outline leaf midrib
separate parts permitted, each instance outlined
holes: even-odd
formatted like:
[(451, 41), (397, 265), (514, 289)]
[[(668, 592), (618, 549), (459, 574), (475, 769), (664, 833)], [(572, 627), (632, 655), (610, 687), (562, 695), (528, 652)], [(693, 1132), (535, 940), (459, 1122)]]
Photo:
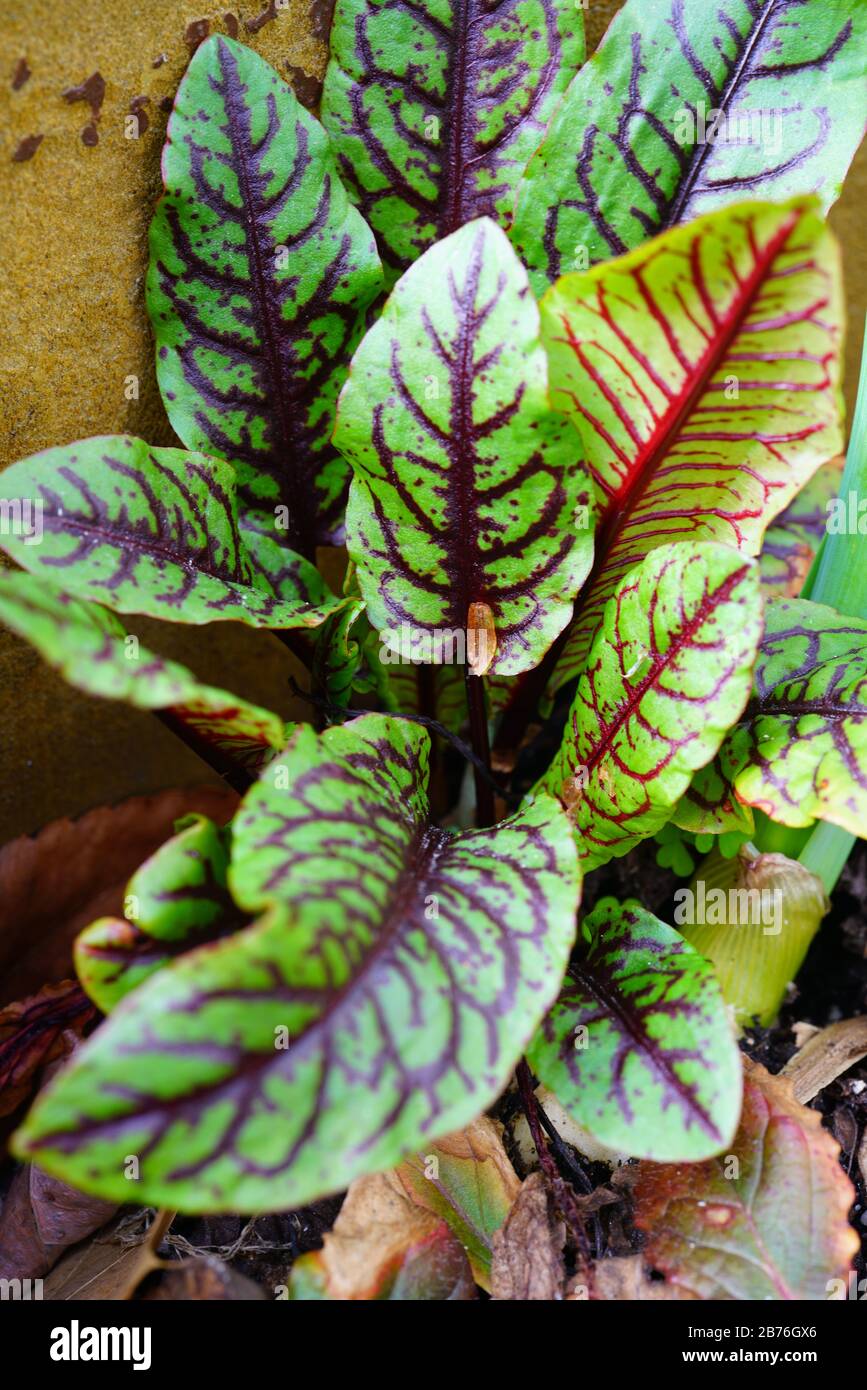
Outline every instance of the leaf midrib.
[(583, 757), (582, 763), (588, 770), (594, 767), (607, 752), (617, 735), (641, 703), (648, 690), (657, 684), (660, 676), (691, 642), (696, 633), (709, 618), (717, 607), (728, 600), (732, 591), (744, 578), (749, 571), (750, 561), (746, 560), (739, 568), (731, 573), (719, 587), (707, 593), (693, 616), (679, 631), (665, 652), (659, 655), (646, 676), (634, 686), (629, 696), (619, 707), (615, 718), (604, 728), (603, 733), (590, 754)]
[[(258, 318), (273, 401), (279, 419), (281, 439), (271, 448), (276, 460), (280, 462), (280, 475), (285, 484), (285, 456), (291, 441), (297, 443), (297, 432), (293, 426), (293, 415), (286, 394), (278, 347), (283, 322), (279, 303), (275, 298), (272, 282), (265, 273), (255, 205), (248, 175), (245, 156), (249, 153), (253, 138), (246, 144), (242, 137), (244, 123), (236, 93), (224, 64), (227, 54), (234, 67), (236, 80), (241, 83), (236, 62), (227, 45), (221, 42), (220, 51), (223, 91), (230, 143), (241, 156), (233, 161), (242, 201), (242, 223), (248, 249), (254, 302), (258, 307)], [(293, 548), (309, 559), (315, 550), (310, 517), (310, 501), (303, 486), (293, 488), (289, 517)]]
[[(741, 50), (734, 69), (727, 83), (717, 97), (714, 109), (727, 113), (740, 85), (745, 72), (770, 20), (777, 14), (779, 0), (768, 0), (767, 6), (757, 18), (751, 31), (744, 35)], [(658, 230), (663, 231), (681, 221), (686, 204), (693, 190), (698, 176), (709, 154), (715, 147), (705, 140), (705, 144), (693, 146), (693, 155), (688, 169), (660, 222)]]
[[(589, 954), (586, 961), (570, 965), (568, 975), (606, 1011), (633, 1042), (638, 1052), (649, 1057), (653, 1067), (664, 1079), (664, 1084), (678, 1095), (686, 1112), (695, 1116), (704, 1128), (715, 1140), (722, 1142), (723, 1136), (708, 1114), (677, 1075), (657, 1044), (625, 1005), (617, 991), (612, 972), (594, 972), (592, 958)], [(598, 948), (604, 948), (604, 941), (599, 941)]]
[(455, 95), (454, 109), (449, 120), (447, 149), (443, 165), (443, 204), (440, 211), (438, 234), (441, 238), (456, 230), (463, 223), (463, 179), (472, 144), (465, 111), (467, 78), (469, 64), (468, 39), (479, 18), (477, 10), (479, 0), (456, 0), (455, 7), (456, 22), (451, 41), (452, 61), (452, 78)]
[[(601, 575), (624, 528), (662, 462), (670, 452), (697, 402), (724, 359), (742, 326), (763, 283), (767, 272), (802, 216), (796, 209), (768, 243), (762, 256), (758, 258), (743, 293), (738, 296), (727, 316), (727, 322), (697, 365), (692, 383), (670, 422), (664, 416), (643, 449), (643, 458), (631, 472), (612, 500), (597, 530), (597, 547), (592, 570), (577, 601), (569, 633), (580, 630), (581, 617)], [(575, 339), (567, 320), (561, 318), (568, 342)]]

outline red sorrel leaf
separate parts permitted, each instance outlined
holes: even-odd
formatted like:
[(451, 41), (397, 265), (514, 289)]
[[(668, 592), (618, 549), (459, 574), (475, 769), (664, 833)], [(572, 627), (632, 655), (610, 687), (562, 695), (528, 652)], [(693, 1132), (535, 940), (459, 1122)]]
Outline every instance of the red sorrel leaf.
[(236, 462), (244, 502), (262, 510), (284, 506), (287, 544), (304, 556), (339, 534), (349, 470), (330, 445), (334, 403), (366, 309), (380, 288), (381, 271), (371, 232), (346, 197), (326, 134), (273, 69), (253, 51), (223, 36), (214, 36), (198, 48), (177, 93), (163, 153), (165, 193), (152, 220), (148, 307), (156, 338), (158, 380), (172, 426), (185, 445)]
[(13, 464), (3, 475), (4, 497), (18, 505), (20, 522), (0, 535), (0, 545), (29, 573), (48, 578), (75, 597), (99, 601), (119, 613), (137, 613), (188, 624), (235, 620), (254, 626), (280, 628), (316, 627), (339, 605), (312, 564), (252, 526), (238, 523), (235, 470), (225, 461), (173, 448), (154, 448), (131, 436), (100, 436), (43, 452)]
[(781, 515), (777, 517), (765, 533), (761, 554), (762, 588), (768, 598), (794, 598), (799, 595), (829, 521), (829, 504), (837, 497), (845, 458), (841, 456), (831, 460), (817, 471)]
[(560, 751), (540, 783), (566, 805), (579, 838), (585, 871), (630, 850), (640, 839), (659, 830), (686, 789), (694, 771), (710, 760), (747, 702), (761, 629), (758, 565), (727, 545), (684, 543), (657, 548), (625, 577), (608, 603), (573, 702)]
[(400, 280), (382, 314), (357, 351), (338, 406), (335, 441), (353, 463), (354, 475), (347, 513), (348, 542), (371, 623), (394, 644), (406, 633), (419, 661), (472, 664), (471, 608), (489, 609), (494, 641), (484, 628), (487, 669), (494, 675), (523, 672), (537, 663), (568, 620), (575, 592), (589, 570), (592, 550), (588, 481), (579, 463), (580, 442), (572, 426), (549, 407), (546, 357), (539, 342), (537, 311), (523, 271), (504, 234), (490, 219), (480, 219), (433, 246)]
[(150, 652), (135, 636), (129, 636), (116, 615), (97, 604), (70, 597), (50, 579), (21, 572), (0, 571), (0, 620), (26, 640), (75, 687), (99, 698), (122, 700), (139, 708), (165, 711), (206, 746), (228, 756), (232, 763), (256, 773), (289, 738), (285, 723), (278, 715), (230, 693), (202, 683), (186, 667)]
[(232, 901), (227, 887), (228, 836), (204, 816), (191, 816), (176, 823), (176, 833), (136, 870), (126, 887), (123, 918), (103, 917), (92, 923), (76, 939), (74, 954), (76, 971), (86, 991), (104, 1013), (110, 1013), (120, 1000), (179, 954), (240, 929), (246, 921)]
[(711, 966), (679, 933), (635, 902), (604, 898), (581, 923), (585, 943), (572, 960), (560, 998), (547, 1015), (528, 1052), (528, 1060), (542, 1083), (552, 1090), (574, 1120), (596, 1140), (613, 1152), (656, 1159), (694, 1161), (717, 1153), (730, 1143), (737, 1127), (741, 1094), (741, 1062), (728, 1014)]
[(391, 280), (427, 248), (471, 219), (488, 215), (506, 225), (511, 218), (514, 189), (554, 107), (584, 56), (582, 8), (571, 0), (510, 0), (489, 6), (478, 0), (454, 0), (446, 7), (429, 0), (338, 0), (331, 33), (331, 57), (323, 91), (322, 118), (339, 156), (341, 170), (379, 240)]
[(674, 229), (632, 254), (587, 273), (562, 277), (542, 302), (543, 339), (549, 351), (552, 401), (568, 412), (582, 433), (587, 464), (597, 488), (601, 508), (593, 576), (580, 598), (570, 635), (552, 682), (552, 689), (579, 675), (604, 606), (623, 574), (657, 545), (680, 540), (717, 540), (755, 556), (767, 525), (818, 468), (841, 449), (839, 388), (842, 308), (838, 251), (814, 204), (804, 200), (787, 206), (742, 204)]
[(711, 829), (720, 802), (734, 795), (743, 803), (758, 808), (782, 824), (797, 827), (810, 826), (817, 818), (835, 823), (861, 837), (867, 815), (867, 622), (843, 616), (825, 605), (796, 599), (769, 601), (766, 605), (766, 627), (756, 668), (754, 696), (721, 747), (714, 774), (700, 771), (674, 816), (678, 825)]
[(257, 925), (190, 953), (157, 973), (118, 1008), (32, 1110), (16, 1140), (40, 1165), (103, 1195), (130, 1196), (123, 1156), (141, 1156), (137, 1198), (176, 1200), (187, 1210), (280, 1210), (341, 1189), (353, 1178), (388, 1167), (473, 1118), (497, 1097), (559, 986), (574, 936), (580, 877), (571, 829), (556, 802), (545, 794), (498, 826), (453, 835), (430, 822), (427, 801), (428, 735), (407, 721), (370, 714), (321, 735), (300, 727), (279, 761), (265, 770), (233, 822), (230, 887), (244, 910), (268, 912)]
[(627, 252), (668, 227), (750, 196), (776, 200), (817, 192), (825, 211), (838, 196), (844, 174), (864, 133), (864, 81), (867, 64), (867, 10), (844, 0), (626, 0), (593, 58), (573, 80), (519, 189), (513, 237), (538, 293), (561, 273)]

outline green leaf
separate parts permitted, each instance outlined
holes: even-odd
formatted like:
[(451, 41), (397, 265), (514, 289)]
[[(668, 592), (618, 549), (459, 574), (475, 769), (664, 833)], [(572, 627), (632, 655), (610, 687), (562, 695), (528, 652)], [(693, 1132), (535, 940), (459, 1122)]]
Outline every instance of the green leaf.
[(73, 946), (73, 957), (76, 973), (84, 991), (104, 1014), (110, 1014), (121, 1000), (167, 964), (177, 953), (166, 943), (155, 940), (125, 918), (103, 917), (94, 921), (79, 934)]
[(695, 773), (689, 787), (678, 803), (672, 818), (673, 825), (693, 834), (715, 836), (739, 831), (746, 832), (748, 839), (755, 826), (751, 808), (742, 805), (735, 796), (724, 767), (720, 750), (712, 761)]
[(566, 805), (580, 840), (585, 871), (624, 853), (665, 823), (696, 769), (710, 760), (747, 702), (761, 629), (758, 565), (728, 547), (711, 543), (683, 543), (657, 549), (623, 579), (609, 602), (573, 702), (560, 752), (540, 783)]
[(323, 91), (322, 118), (337, 151), (343, 175), (378, 237), (391, 281), (427, 248), (468, 221), (487, 214), (505, 225), (510, 221), (515, 188), (557, 102), (584, 57), (583, 14), (573, 0), (510, 0), (487, 9), (476, 0), (456, 0), (450, 5), (424, 0), (418, 4), (395, 0), (338, 0), (331, 30), (331, 56)]
[(243, 501), (258, 508), (285, 507), (288, 544), (304, 555), (339, 536), (349, 470), (330, 445), (335, 401), (352, 351), (363, 329), (364, 311), (380, 290), (381, 270), (372, 235), (342, 187), (328, 137), (270, 65), (245, 46), (217, 34), (197, 48), (175, 98), (161, 164), (165, 189), (151, 225), (147, 300), (157, 344), (158, 381), (173, 429), (188, 447), (236, 462)]
[(646, 247), (584, 275), (564, 276), (542, 303), (543, 340), (549, 353), (553, 405), (563, 408), (581, 431), (587, 465), (597, 487), (600, 506), (594, 576), (577, 605), (574, 624), (550, 686), (554, 689), (579, 675), (605, 603), (623, 575), (656, 545), (683, 540), (717, 540), (757, 555), (765, 528), (823, 463), (841, 450), (839, 393), (842, 309), (839, 258), (835, 242), (811, 201), (785, 206), (743, 204), (674, 229)]
[[(867, 824), (867, 622), (845, 617), (824, 605), (797, 599), (766, 604), (766, 629), (755, 673), (755, 692), (740, 721), (722, 746), (720, 760), (726, 795), (733, 789), (738, 799), (787, 826), (810, 826), (816, 818), (830, 821), (863, 838)], [(695, 800), (692, 787), (685, 804)]]
[(538, 293), (560, 274), (630, 251), (660, 231), (752, 195), (779, 202), (798, 194), (819, 193), (823, 211), (834, 202), (864, 131), (864, 78), (867, 67), (867, 10), (847, 0), (680, 0), (626, 0), (599, 49), (572, 82), (518, 190), (513, 239)]
[(570, 965), (564, 988), (528, 1050), (528, 1060), (542, 1083), (554, 1093), (573, 1118), (597, 1140), (619, 1153), (664, 1161), (698, 1161), (726, 1149), (737, 1129), (741, 1097), (741, 1062), (726, 1009), (712, 966), (673, 929), (632, 900), (622, 904), (606, 897), (582, 923), (586, 947)]
[(226, 691), (201, 683), (186, 667), (150, 652), (135, 636), (129, 636), (117, 616), (96, 604), (69, 597), (51, 579), (3, 569), (0, 573), (0, 621), (27, 641), (76, 688), (100, 698), (120, 700), (139, 708), (171, 711), (173, 717), (209, 745), (226, 754), (243, 767), (256, 772), (288, 739), (285, 721), (276, 714)]
[(226, 462), (172, 448), (154, 448), (131, 436), (102, 436), (46, 451), (12, 465), (3, 474), (4, 496), (36, 520), (38, 531), (3, 534), (0, 544), (25, 570), (58, 583), (76, 597), (96, 600), (121, 613), (137, 613), (191, 625), (232, 619), (257, 627), (289, 628), (317, 626), (338, 603), (311, 564), (252, 529), (240, 530), (237, 517), (234, 470)]
[(783, 598), (798, 597), (828, 525), (830, 508), (840, 486), (844, 459), (840, 457), (830, 461), (818, 470), (765, 533), (761, 554), (762, 588), (766, 597)]
[(100, 918), (78, 935), (74, 947), (75, 968), (83, 988), (104, 1013), (110, 1013), (120, 1000), (181, 953), (239, 929), (245, 921), (230, 898), (227, 885), (228, 849), (226, 833), (205, 817), (192, 815), (178, 822), (176, 835), (162, 845), (133, 875), (126, 888), (123, 919)]
[(462, 663), (465, 654), (436, 656), (445, 638), (465, 642), (472, 604), (487, 605), (497, 633), (491, 673), (512, 674), (534, 666), (568, 620), (575, 591), (588, 572), (592, 556), (588, 483), (577, 462), (580, 445), (572, 426), (549, 408), (545, 355), (538, 338), (538, 314), (522, 269), (501, 230), (486, 218), (466, 226), (430, 249), (403, 277), (356, 354), (338, 406), (335, 441), (354, 467), (347, 517), (348, 544), (371, 622), (398, 642), (403, 628), (419, 646), (419, 659)]
[(191, 815), (176, 823), (176, 834), (156, 850), (140, 867), (129, 881), (126, 898), (126, 916), (152, 937), (165, 941), (188, 942), (203, 934), (212, 939), (225, 931), (237, 929), (242, 919), (231, 898), (228, 887), (228, 872), (230, 845), (229, 831), (219, 827), (204, 816)]
[(311, 672), (313, 687), (326, 697), (333, 706), (344, 709), (351, 704), (353, 695), (375, 694), (388, 710), (400, 707), (393, 701), (388, 675), (379, 658), (380, 638), (367, 620), (363, 599), (353, 597), (348, 600), (346, 606), (329, 617), (318, 631)]
[(452, 836), (429, 821), (426, 795), (428, 735), (408, 722), (371, 714), (318, 736), (304, 727), (245, 799), (234, 824), (230, 886), (244, 910), (271, 909), (261, 924), (176, 961), (135, 992), (44, 1093), (17, 1136), (18, 1151), (85, 1189), (129, 1199), (124, 1158), (140, 1155), (136, 1200), (176, 1203), (184, 1209), (252, 1211), (295, 1207), (396, 1162), (472, 1119), (495, 1099), (557, 991), (572, 943), (580, 878), (569, 824), (557, 805), (545, 795), (499, 826)]
[(649, 1266), (665, 1274), (668, 1282), (697, 1299), (751, 1301), (825, 1301), (829, 1298), (846, 1298), (850, 1265), (858, 1249), (858, 1237), (846, 1218), (856, 1192), (839, 1163), (839, 1146), (822, 1125), (820, 1113), (795, 1102), (790, 1082), (744, 1059), (746, 1070), (742, 1121), (730, 1152), (703, 1164), (638, 1165), (633, 1193), (636, 1226), (646, 1234), (645, 1260)]

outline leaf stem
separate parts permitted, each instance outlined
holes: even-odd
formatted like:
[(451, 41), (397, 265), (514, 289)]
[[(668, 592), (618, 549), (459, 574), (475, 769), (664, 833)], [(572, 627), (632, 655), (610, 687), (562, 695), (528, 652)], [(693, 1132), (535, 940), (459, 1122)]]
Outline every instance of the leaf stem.
[(818, 821), (806, 844), (797, 857), (801, 864), (821, 880), (827, 894), (832, 892), (847, 861), (856, 838), (853, 834), (830, 822)]
[(540, 1116), (540, 1107), (534, 1091), (532, 1076), (526, 1059), (522, 1058), (516, 1069), (516, 1078), (520, 1096), (532, 1140), (538, 1155), (541, 1169), (584, 1257), (589, 1261), (589, 1250), (583, 1218), (570, 1185), (563, 1177), (545, 1139)]
[[(832, 531), (827, 528), (821, 548), (814, 561), (802, 591), (802, 596), (833, 607), (842, 614), (867, 620), (867, 566), (864, 562), (864, 536), (857, 524), (853, 527), (845, 525)], [(843, 504), (844, 514), (848, 520), (850, 495), (854, 495), (858, 504), (867, 500), (867, 335), (862, 352), (858, 393), (845, 466), (840, 486), (839, 499)], [(860, 520), (859, 506), (855, 506), (855, 515)]]
[(470, 666), (465, 666), (465, 682), (469, 715), (470, 736), (473, 753), (478, 761), (473, 763), (476, 800), (476, 822), (479, 827), (493, 825), (496, 820), (494, 796), (490, 782), (484, 774), (484, 768), (490, 777), (490, 751), (483, 677), (471, 673)]
[(239, 764), (203, 739), (186, 725), (169, 707), (153, 711), (160, 722), (215, 772), (224, 779), (231, 788), (242, 795), (254, 784), (255, 777)]

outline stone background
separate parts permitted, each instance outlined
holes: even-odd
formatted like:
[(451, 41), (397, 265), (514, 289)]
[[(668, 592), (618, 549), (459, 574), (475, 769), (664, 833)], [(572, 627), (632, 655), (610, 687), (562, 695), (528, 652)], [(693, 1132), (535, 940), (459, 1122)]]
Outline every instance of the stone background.
[[(129, 431), (157, 444), (174, 442), (156, 388), (143, 293), (149, 214), (160, 191), (159, 158), (167, 117), (159, 103), (173, 93), (189, 57), (195, 22), (207, 19), (210, 31), (232, 32), (231, 15), (240, 23), (239, 37), (263, 54), (295, 87), (302, 100), (313, 101), (325, 61), (329, 0), (265, 0), (216, 6), (160, 0), (35, 0), (15, 5), (5, 0), (0, 9), (0, 264), (0, 467), (40, 449), (95, 434)], [(52, 819), (139, 793), (218, 780), (150, 715), (80, 695), (64, 684), (25, 643), (0, 630), (0, 843)], [(136, 618), (135, 630), (147, 644), (190, 665), (202, 677), (297, 718), (303, 712), (286, 690), (293, 660), (276, 639), (232, 623), (191, 630)], [(852, 405), (867, 296), (867, 151), (862, 150), (832, 220), (843, 245), (851, 325), (847, 353), (847, 395)], [(106, 91), (92, 148), (80, 139), (91, 112), (85, 102), (66, 103), (61, 92), (82, 82), (97, 69), (105, 79)], [(144, 97), (148, 129), (135, 141), (124, 137), (124, 120), (135, 97)], [(587, 14), (591, 46), (596, 44), (617, 4), (592, 0)], [(45, 136), (31, 161), (16, 164), (11, 157), (21, 139), (36, 133)], [(12, 90), (12, 75), (23, 56), (33, 74), (19, 90)], [(125, 399), (125, 379), (139, 378), (139, 399)]]

